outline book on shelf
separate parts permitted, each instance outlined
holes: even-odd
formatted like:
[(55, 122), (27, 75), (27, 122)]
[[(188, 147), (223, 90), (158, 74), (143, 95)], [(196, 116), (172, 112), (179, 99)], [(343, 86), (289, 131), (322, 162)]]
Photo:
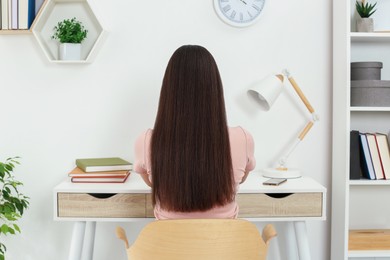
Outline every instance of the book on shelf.
[(94, 158), (76, 159), (76, 166), (83, 170), (85, 172), (91, 172), (108, 171), (112, 171), (131, 170), (133, 165), (129, 162), (121, 158), (117, 157), (111, 157), (109, 158)]
[(11, 0), (11, 11), (10, 15), (11, 19), (11, 28), (9, 29), (18, 29), (18, 0)]
[(370, 151), (372, 162), (374, 168), (376, 179), (385, 179), (385, 177), (382, 168), (381, 161), (379, 155), (375, 134), (370, 133), (366, 133), (368, 145)]
[(353, 129), (350, 133), (350, 179), (352, 180), (361, 179), (362, 177), (362, 173), (360, 163), (361, 159), (360, 150), (360, 142), (359, 131)]
[(8, 0), (1, 0), (1, 29), (6, 30), (9, 28), (8, 25)]
[(44, 0), (35, 0), (35, 15), (38, 13), (43, 4)]
[(110, 171), (90, 172), (85, 172), (81, 169), (77, 167), (75, 167), (72, 171), (68, 173), (68, 176), (71, 177), (80, 177), (84, 178), (99, 177), (122, 177), (127, 175), (129, 171), (130, 170), (116, 171)]
[(27, 29), (28, 27), (28, 12), (29, 0), (18, 0), (18, 29)]
[(390, 153), (389, 149), (388, 136), (387, 134), (379, 133), (375, 133), (379, 155), (382, 167), (383, 172), (385, 177), (385, 179), (390, 179)]
[(362, 158), (360, 162), (361, 162), (361, 167), (363, 175), (365, 178), (373, 180), (376, 179), (375, 173), (373, 165), (371, 158), (370, 151), (368, 146), (367, 139), (366, 135), (363, 133), (359, 133), (360, 137), (360, 142), (361, 156)]
[(28, 23), (27, 27), (29, 30), (35, 18), (36, 14), (36, 1), (34, 0), (28, 0), (28, 10), (27, 19)]
[(76, 183), (124, 183), (127, 179), (130, 174), (130, 171), (126, 171), (128, 172), (123, 176), (111, 176), (91, 177), (71, 177), (71, 182)]

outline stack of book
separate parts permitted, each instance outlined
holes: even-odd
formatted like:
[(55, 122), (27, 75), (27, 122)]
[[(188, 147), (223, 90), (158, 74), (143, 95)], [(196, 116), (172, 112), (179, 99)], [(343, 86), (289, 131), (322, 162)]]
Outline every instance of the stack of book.
[(132, 164), (125, 160), (118, 157), (111, 158), (98, 158), (76, 159), (76, 166), (68, 175), (73, 183), (121, 183), (125, 182), (129, 175), (132, 168)]
[(0, 28), (3, 30), (15, 30), (25, 29), (23, 30), (29, 29), (33, 22), (35, 18), (37, 11), (41, 7), (43, 0), (0, 0)]
[(350, 134), (350, 179), (359, 179), (364, 178), (373, 180), (390, 179), (390, 155), (388, 137), (386, 134), (380, 133), (362, 133), (356, 130), (352, 130)]

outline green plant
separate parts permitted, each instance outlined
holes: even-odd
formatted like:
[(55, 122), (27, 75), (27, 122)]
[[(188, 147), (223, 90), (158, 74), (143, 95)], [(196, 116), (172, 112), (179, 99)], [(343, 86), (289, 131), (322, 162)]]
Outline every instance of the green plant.
[(373, 4), (365, 3), (365, 0), (360, 1), (362, 2), (356, 1), (356, 9), (361, 18), (368, 18), (373, 14), (375, 13), (376, 9), (374, 10), (375, 7), (377, 3)]
[(75, 16), (74, 18), (70, 19), (66, 19), (58, 23), (53, 29), (55, 31), (53, 35), (52, 34), (52, 39), (57, 39), (62, 43), (81, 43), (87, 36), (88, 30), (86, 30), (80, 21), (76, 20)]
[[(18, 189), (19, 186), (23, 185), (23, 183), (14, 179), (13, 172), (15, 165), (20, 163), (18, 161), (19, 157), (12, 158), (8, 158), (4, 163), (0, 161), (0, 221), (1, 219), (0, 228), (0, 236), (10, 234), (14, 235), (18, 231), (20, 234), (20, 229), (16, 222), (17, 220), (21, 218), (25, 210), (29, 204), (28, 197), (22, 194)], [(0, 241), (0, 260), (4, 260), (5, 258), (6, 246)]]

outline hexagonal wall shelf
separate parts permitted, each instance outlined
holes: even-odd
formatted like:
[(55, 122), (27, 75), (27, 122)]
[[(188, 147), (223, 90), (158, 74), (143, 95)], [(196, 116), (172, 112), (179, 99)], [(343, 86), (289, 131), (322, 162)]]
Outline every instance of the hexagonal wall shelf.
[[(89, 0), (46, 0), (38, 15), (40, 15), (33, 25), (32, 31), (40, 46), (50, 62), (61, 63), (87, 63), (92, 62), (101, 46), (107, 34), (104, 30), (96, 15), (96, 13), (93, 9)], [(72, 18), (75, 17), (80, 21), (88, 31), (88, 36), (82, 43), (81, 60), (77, 61), (59, 60), (59, 45), (58, 41), (51, 38), (54, 32), (53, 28), (61, 21)]]

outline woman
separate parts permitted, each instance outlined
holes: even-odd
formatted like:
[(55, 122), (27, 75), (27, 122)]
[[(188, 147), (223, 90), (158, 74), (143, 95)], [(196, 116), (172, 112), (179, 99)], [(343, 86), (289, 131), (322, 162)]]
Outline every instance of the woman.
[(136, 140), (134, 170), (139, 173), (147, 184), (152, 187), (152, 195), (155, 218), (160, 219), (197, 218), (236, 218), (238, 213), (238, 207), (235, 201), (235, 196), (239, 184), (243, 182), (248, 174), (255, 166), (253, 139), (249, 133), (240, 127), (228, 128), (227, 123), (222, 84), (218, 69), (213, 56), (202, 46), (186, 45), (177, 49), (171, 58), (166, 69), (161, 90), (158, 110), (154, 128), (146, 131)]

